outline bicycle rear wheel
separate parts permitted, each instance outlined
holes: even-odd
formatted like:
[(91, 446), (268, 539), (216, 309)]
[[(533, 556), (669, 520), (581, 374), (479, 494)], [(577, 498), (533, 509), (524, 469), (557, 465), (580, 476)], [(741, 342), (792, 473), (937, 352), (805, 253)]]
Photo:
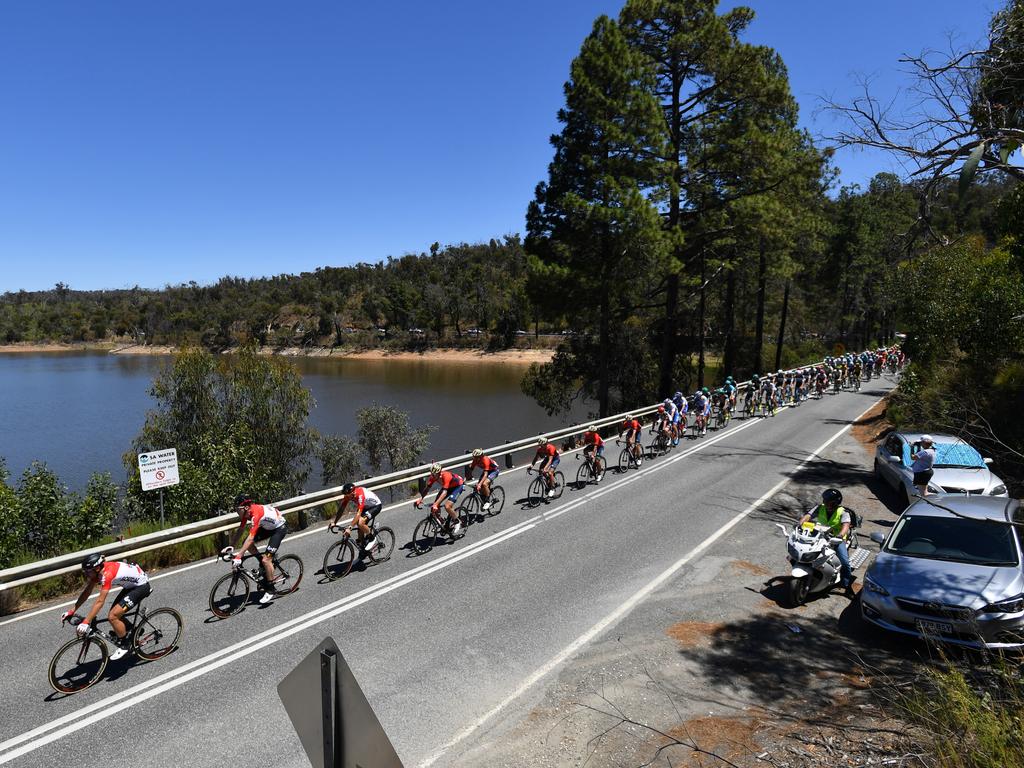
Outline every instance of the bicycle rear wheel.
[(325, 554), (323, 562), (323, 572), (328, 580), (332, 581), (348, 576), (356, 560), (356, 552), (354, 546), (349, 538), (342, 538), (331, 545)]
[(132, 643), (135, 654), (140, 658), (149, 661), (159, 659), (175, 649), (183, 631), (183, 620), (179, 613), (173, 609), (167, 607), (154, 610), (138, 621), (132, 636)]
[(281, 557), (274, 562), (275, 578), (275, 584), (271, 585), (271, 590), (275, 595), (280, 596), (289, 594), (297, 589), (302, 579), (304, 567), (302, 561), (298, 556), (290, 554)]
[(565, 486), (565, 479), (564, 474), (560, 471), (555, 471), (554, 475), (555, 481), (555, 489), (554, 487), (555, 495), (553, 498), (557, 499), (561, 497)]
[(48, 674), (49, 681), (54, 690), (59, 693), (72, 694), (88, 688), (99, 680), (106, 668), (109, 653), (106, 645), (103, 641), (90, 637), (80, 638), (76, 637), (63, 645), (55, 654), (49, 665)]
[(248, 600), (251, 588), (248, 578), (236, 572), (226, 574), (216, 581), (210, 592), (209, 599), (209, 606), (212, 613), (220, 618), (225, 618), (237, 614), (244, 607)]
[(491, 506), (488, 512), (488, 516), (495, 516), (501, 513), (505, 500), (505, 494), (504, 489), (500, 486), (491, 486), (489, 501)]
[(381, 527), (376, 530), (375, 537), (376, 543), (372, 551), (368, 553), (367, 558), (374, 564), (380, 563), (389, 560), (394, 550), (395, 538), (393, 530), (389, 527)]

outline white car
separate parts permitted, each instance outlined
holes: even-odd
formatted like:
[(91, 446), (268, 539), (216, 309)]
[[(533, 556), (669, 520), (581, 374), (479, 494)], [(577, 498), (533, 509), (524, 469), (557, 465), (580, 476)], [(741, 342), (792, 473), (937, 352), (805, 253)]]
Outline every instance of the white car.
[[(1008, 497), (1006, 485), (999, 477), (989, 470), (991, 459), (983, 457), (978, 451), (960, 438), (944, 434), (932, 434), (936, 451), (936, 461), (933, 467), (933, 476), (929, 484), (929, 493), (944, 494), (982, 495)], [(875, 473), (898, 492), (905, 506), (909, 506), (917, 492), (913, 484), (910, 455), (916, 451), (923, 433), (899, 432), (893, 431), (878, 444), (874, 461)]]

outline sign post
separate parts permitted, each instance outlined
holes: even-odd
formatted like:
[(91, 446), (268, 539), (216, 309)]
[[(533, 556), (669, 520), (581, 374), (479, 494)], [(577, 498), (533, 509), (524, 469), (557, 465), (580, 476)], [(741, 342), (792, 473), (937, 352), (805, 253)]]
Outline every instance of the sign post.
[(141, 486), (143, 491), (159, 490), (160, 523), (162, 528), (165, 523), (163, 496), (163, 488), (176, 485), (180, 482), (176, 448), (171, 448), (139, 454), (138, 458)]

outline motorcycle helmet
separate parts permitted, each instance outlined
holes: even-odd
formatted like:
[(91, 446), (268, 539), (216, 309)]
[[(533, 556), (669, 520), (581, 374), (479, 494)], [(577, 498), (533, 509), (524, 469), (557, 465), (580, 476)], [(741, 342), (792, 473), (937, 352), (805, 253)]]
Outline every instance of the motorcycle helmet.
[(842, 503), (843, 497), (841, 492), (834, 488), (829, 488), (822, 492), (822, 501), (827, 504), (832, 503), (837, 505)]

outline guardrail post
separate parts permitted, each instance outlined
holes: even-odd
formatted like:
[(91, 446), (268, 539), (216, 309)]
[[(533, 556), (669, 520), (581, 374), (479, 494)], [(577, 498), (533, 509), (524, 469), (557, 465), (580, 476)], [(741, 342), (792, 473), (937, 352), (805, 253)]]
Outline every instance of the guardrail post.
[[(505, 460), (506, 468), (510, 470), (514, 468), (514, 464), (512, 459), (512, 455), (513, 454), (509, 453), (505, 455)], [(506, 446), (510, 441), (506, 440), (505, 442)]]
[(298, 511), (297, 518), (298, 529), (302, 530), (306, 529), (309, 525), (307, 510), (303, 509)]

